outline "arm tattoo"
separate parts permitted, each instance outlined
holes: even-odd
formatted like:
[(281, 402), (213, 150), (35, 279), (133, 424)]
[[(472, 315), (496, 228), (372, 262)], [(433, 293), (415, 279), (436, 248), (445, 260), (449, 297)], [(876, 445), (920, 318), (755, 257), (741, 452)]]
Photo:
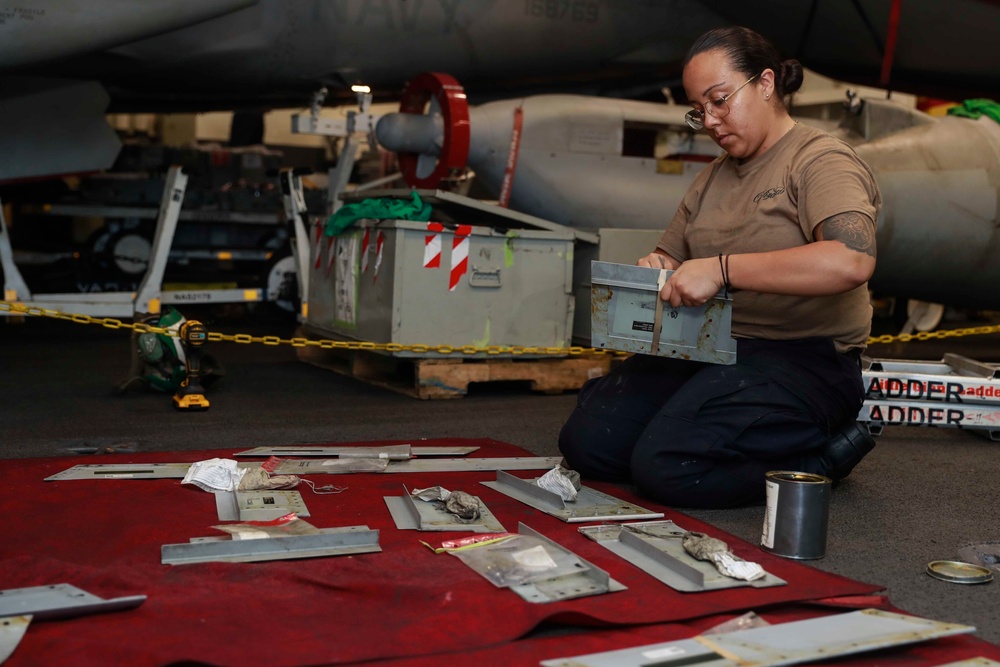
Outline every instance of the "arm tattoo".
[(874, 227), (869, 218), (861, 213), (851, 211), (832, 216), (820, 223), (819, 228), (821, 240), (840, 241), (848, 248), (875, 257), (876, 255), (876, 239)]

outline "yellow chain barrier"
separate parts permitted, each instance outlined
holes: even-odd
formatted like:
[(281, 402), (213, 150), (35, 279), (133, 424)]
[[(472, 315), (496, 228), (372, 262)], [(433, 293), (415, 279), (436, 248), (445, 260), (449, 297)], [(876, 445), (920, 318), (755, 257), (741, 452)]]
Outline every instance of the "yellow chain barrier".
[[(626, 354), (618, 351), (577, 346), (563, 347), (537, 346), (493, 345), (479, 347), (471, 345), (462, 346), (417, 344), (379, 343), (364, 341), (316, 340), (299, 337), (285, 339), (277, 336), (254, 336), (246, 334), (225, 334), (209, 331), (207, 339), (214, 342), (223, 341), (244, 344), (261, 344), (269, 346), (290, 345), (294, 347), (314, 347), (329, 349), (427, 353), (476, 355), (484, 353), (493, 356), (502, 354), (521, 355), (556, 355), (560, 356), (601, 355), (619, 355)], [(4, 301), (0, 301), (0, 311), (71, 321), (82, 324), (94, 324), (111, 329), (127, 329), (142, 333), (148, 332), (176, 337), (178, 331), (143, 323), (128, 323), (114, 318), (65, 313), (55, 310)]]
[[(364, 341), (315, 340), (299, 337), (285, 339), (277, 336), (253, 336), (246, 334), (224, 334), (209, 331), (208, 341), (223, 341), (244, 344), (261, 344), (270, 346), (287, 345), (294, 347), (312, 346), (325, 349), (364, 350), (393, 352), (408, 351), (418, 353), (458, 354), (471, 355), (484, 353), (488, 355), (512, 354), (575, 356), (584, 355), (626, 354), (618, 351), (578, 346), (562, 347), (540, 346), (515, 346), (493, 345), (479, 347), (471, 345), (462, 346), (417, 344), (379, 343)], [(142, 323), (128, 323), (114, 318), (65, 313), (55, 310), (4, 301), (0, 301), (0, 311), (65, 320), (81, 324), (96, 324), (108, 329), (127, 329), (142, 333), (148, 332), (177, 337), (178, 333), (174, 330)], [(907, 334), (871, 336), (868, 340), (868, 345), (918, 341), (1000, 333), (1000, 325), (983, 326)]]
[(987, 326), (971, 327), (947, 330), (941, 330), (930, 332), (920, 332), (913, 334), (884, 335), (871, 337), (867, 340), (869, 345), (878, 344), (886, 344), (896, 342), (908, 342), (976, 335), (982, 335), (1000, 332), (1000, 325), (989, 325)]

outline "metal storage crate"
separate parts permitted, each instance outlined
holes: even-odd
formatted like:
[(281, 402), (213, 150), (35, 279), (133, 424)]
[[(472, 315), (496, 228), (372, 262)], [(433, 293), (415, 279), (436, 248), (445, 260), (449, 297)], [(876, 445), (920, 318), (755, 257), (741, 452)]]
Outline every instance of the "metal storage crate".
[[(573, 316), (573, 231), (564, 230), (508, 229), (502, 227), (415, 222), (400, 220), (362, 220), (335, 239), (321, 238), (314, 249), (306, 328), (313, 333), (330, 338), (414, 345), (488, 346), (495, 345), (567, 347), (571, 343)], [(401, 357), (441, 357), (433, 352), (399, 351), (391, 354)]]

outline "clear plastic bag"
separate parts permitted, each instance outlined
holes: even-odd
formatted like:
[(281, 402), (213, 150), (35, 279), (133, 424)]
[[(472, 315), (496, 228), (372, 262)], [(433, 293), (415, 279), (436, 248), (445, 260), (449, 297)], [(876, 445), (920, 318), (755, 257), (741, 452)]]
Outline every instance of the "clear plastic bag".
[(451, 553), (494, 585), (501, 588), (559, 577), (584, 571), (589, 568), (577, 557), (571, 553), (554, 548), (549, 544), (533, 536), (525, 535), (518, 536), (492, 544), (485, 544)]

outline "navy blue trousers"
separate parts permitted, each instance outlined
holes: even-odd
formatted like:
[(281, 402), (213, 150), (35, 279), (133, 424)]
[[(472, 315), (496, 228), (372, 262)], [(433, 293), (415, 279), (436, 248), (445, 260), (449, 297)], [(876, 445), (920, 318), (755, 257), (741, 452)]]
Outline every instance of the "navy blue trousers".
[(560, 432), (559, 446), (568, 466), (589, 479), (633, 483), (641, 493), (661, 503), (676, 507), (721, 508), (760, 502), (765, 496), (765, 473), (775, 469), (827, 474), (818, 453), (832, 432), (856, 419), (865, 397), (857, 355), (838, 353), (828, 338), (787, 341), (737, 339), (737, 364), (719, 365), (634, 354), (606, 376), (589, 381), (580, 389), (577, 406)]

